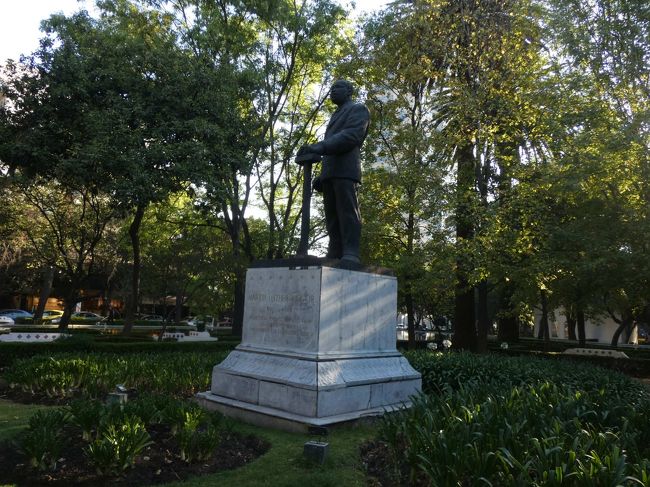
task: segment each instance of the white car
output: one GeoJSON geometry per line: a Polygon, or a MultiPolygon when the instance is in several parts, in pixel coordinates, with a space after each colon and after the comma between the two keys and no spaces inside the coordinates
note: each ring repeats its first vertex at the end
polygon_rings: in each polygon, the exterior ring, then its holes
{"type": "Polygon", "coordinates": [[[0,315],[0,326],[10,326],[15,324],[14,319],[9,316],[2,315],[1,317],[0,315]]]}

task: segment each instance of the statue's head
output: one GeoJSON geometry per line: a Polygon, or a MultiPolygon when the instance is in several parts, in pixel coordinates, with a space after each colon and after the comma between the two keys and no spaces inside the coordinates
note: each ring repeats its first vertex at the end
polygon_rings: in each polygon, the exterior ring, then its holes
{"type": "Polygon", "coordinates": [[[335,105],[340,105],[351,98],[353,93],[353,86],[351,82],[343,79],[338,79],[332,86],[330,90],[330,98],[335,105]]]}

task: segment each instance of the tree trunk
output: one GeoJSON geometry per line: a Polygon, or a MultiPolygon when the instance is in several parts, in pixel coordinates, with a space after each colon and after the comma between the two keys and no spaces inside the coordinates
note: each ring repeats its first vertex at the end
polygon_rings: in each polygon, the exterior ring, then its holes
{"type": "Polygon", "coordinates": [[[478,317],[477,344],[476,351],[479,353],[483,353],[487,352],[488,344],[488,333],[490,326],[490,322],[488,310],[488,283],[486,280],[482,280],[478,286],[478,317]]]}
{"type": "Polygon", "coordinates": [[[585,347],[586,343],[585,324],[585,319],[584,312],[580,307],[577,312],[577,327],[579,347],[585,347]]]}
{"type": "Polygon", "coordinates": [[[548,300],[546,292],[542,289],[540,292],[541,310],[540,331],[545,342],[545,348],[546,350],[550,341],[550,334],[548,318],[548,300]]]}
{"type": "Polygon", "coordinates": [[[500,342],[512,343],[519,341],[519,324],[512,307],[512,286],[508,283],[504,282],[499,302],[499,317],[497,321],[498,329],[497,335],[500,342]]]}
{"type": "Polygon", "coordinates": [[[175,319],[174,320],[175,324],[178,325],[182,318],[182,311],[184,300],[184,293],[180,288],[176,293],[175,305],[174,312],[175,319]]]}
{"type": "Polygon", "coordinates": [[[64,313],[61,318],[57,330],[60,333],[64,333],[67,331],[71,316],[78,301],[75,297],[67,297],[64,302],[64,313]]]}
{"type": "Polygon", "coordinates": [[[628,324],[625,320],[624,320],[620,322],[612,338],[611,343],[612,348],[613,347],[617,347],[621,335],[623,331],[627,328],[628,324]]]}
{"type": "Polygon", "coordinates": [[[48,266],[44,271],[43,275],[43,279],[41,284],[41,288],[38,305],[35,312],[33,319],[33,324],[39,323],[42,319],[43,313],[45,309],[46,304],[51,292],[53,282],[54,274],[54,266],[48,266]]]}
{"type": "Polygon", "coordinates": [[[454,335],[453,346],[457,349],[476,350],[476,336],[474,286],[470,285],[470,276],[473,269],[471,256],[466,255],[466,243],[474,239],[474,230],[473,207],[475,179],[473,145],[469,143],[458,149],[457,156],[458,168],[457,172],[456,203],[456,237],[457,241],[455,301],[454,320],[454,335]]]}
{"type": "Polygon", "coordinates": [[[626,338],[625,343],[629,342],[630,335],[633,328],[634,319],[634,315],[631,310],[626,310],[622,312],[620,321],[610,312],[611,316],[614,320],[619,325],[613,335],[611,342],[611,347],[617,347],[621,336],[624,331],[626,334],[626,338]]]}
{"type": "Polygon", "coordinates": [[[576,331],[576,318],[573,312],[569,311],[566,316],[568,333],[568,339],[571,340],[577,340],[576,331]]]}
{"type": "Polygon", "coordinates": [[[131,333],[135,319],[135,314],[137,310],[139,298],[139,288],[141,268],[140,239],[140,229],[146,208],[146,204],[139,204],[136,209],[133,221],[129,228],[129,235],[131,240],[133,256],[133,262],[131,286],[132,286],[130,297],[128,301],[127,309],[122,333],[127,336],[131,333]]]}

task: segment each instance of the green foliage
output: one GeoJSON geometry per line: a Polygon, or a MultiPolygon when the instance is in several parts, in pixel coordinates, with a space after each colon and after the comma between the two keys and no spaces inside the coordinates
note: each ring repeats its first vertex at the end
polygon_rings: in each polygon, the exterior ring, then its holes
{"type": "Polygon", "coordinates": [[[151,439],[142,422],[139,418],[127,415],[118,423],[111,423],[105,426],[99,437],[90,444],[85,450],[88,459],[95,467],[100,475],[116,475],[130,467],[134,464],[137,455],[141,453],[145,448],[151,444],[151,439]]]}
{"type": "MultiPolygon", "coordinates": [[[[196,206],[194,201],[183,193],[172,194],[166,201],[153,205],[146,213],[142,224],[141,237],[143,260],[143,270],[142,289],[146,295],[159,298],[164,307],[167,296],[172,295],[177,296],[179,303],[190,307],[195,315],[202,312],[215,315],[232,308],[232,294],[223,290],[230,289],[234,271],[232,263],[230,243],[223,231],[218,225],[206,224],[204,215],[196,206]]],[[[162,322],[143,322],[135,319],[134,325],[152,325],[160,327],[162,322]]]]}
{"type": "Polygon", "coordinates": [[[481,384],[487,388],[500,389],[539,383],[545,381],[568,385],[577,389],[607,390],[613,395],[627,398],[632,403],[644,396],[644,389],[640,384],[617,372],[596,367],[589,363],[568,362],[559,360],[530,357],[509,357],[505,358],[501,355],[491,354],[476,355],[467,353],[456,353],[446,354],[423,351],[405,352],[410,363],[423,375],[423,391],[428,394],[435,394],[467,388],[480,388],[481,384]]]}
{"type": "Polygon", "coordinates": [[[222,415],[205,411],[194,402],[176,399],[168,395],[142,394],[122,404],[116,403],[105,404],[95,400],[84,399],[73,401],[69,407],[36,412],[29,420],[29,429],[19,438],[19,448],[29,459],[31,465],[41,470],[54,469],[67,444],[65,426],[69,423],[71,428],[78,427],[81,431],[85,444],[84,451],[88,459],[100,475],[117,475],[133,465],[136,458],[152,441],[146,429],[147,424],[166,424],[176,437],[182,459],[190,464],[208,460],[224,436],[224,431],[228,426],[222,415]]]}
{"type": "Polygon", "coordinates": [[[97,430],[101,422],[104,411],[104,406],[100,401],[91,399],[79,399],[72,402],[70,406],[71,422],[81,429],[83,439],[87,441],[91,439],[93,431],[97,430]]]}
{"type": "Polygon", "coordinates": [[[131,399],[121,407],[125,414],[138,417],[147,425],[161,423],[164,419],[164,411],[170,404],[179,401],[169,395],[151,394],[147,393],[138,395],[136,399],[131,399]]]}
{"type": "Polygon", "coordinates": [[[123,384],[138,391],[187,397],[208,389],[212,367],[225,358],[226,353],[181,353],[169,352],[155,354],[135,353],[124,356],[113,354],[60,354],[55,357],[37,356],[31,359],[19,359],[6,371],[6,378],[13,386],[32,393],[46,394],[52,397],[68,397],[76,393],[86,396],[99,398],[114,390],[116,384],[123,384]]]}
{"type": "Polygon", "coordinates": [[[180,401],[170,401],[161,412],[163,422],[170,425],[173,434],[176,434],[188,424],[196,423],[197,426],[202,416],[202,410],[197,404],[180,401]]]}
{"type": "Polygon", "coordinates": [[[31,358],[37,355],[57,356],[65,353],[81,355],[90,353],[127,355],[143,353],[150,354],[175,352],[182,353],[203,352],[209,354],[231,350],[239,341],[225,340],[217,342],[204,342],[200,343],[192,342],[181,343],[177,342],[153,342],[149,340],[126,338],[118,336],[110,336],[100,339],[93,340],[86,338],[80,338],[75,334],[69,339],[53,342],[33,344],[29,343],[8,342],[0,343],[0,365],[8,366],[17,360],[31,358]]]}
{"type": "Polygon", "coordinates": [[[412,354],[413,364],[424,372],[424,387],[432,394],[415,397],[412,409],[386,417],[381,426],[381,437],[390,446],[396,476],[406,483],[418,481],[435,485],[457,485],[458,481],[474,485],[481,483],[508,485],[631,485],[647,481],[649,448],[645,439],[650,432],[646,417],[650,409],[650,394],[638,383],[621,375],[592,367],[533,359],[508,359],[457,354],[412,354]]]}
{"type": "Polygon", "coordinates": [[[207,460],[219,443],[222,437],[221,430],[221,416],[217,414],[210,414],[199,408],[185,410],[184,419],[176,434],[179,445],[181,458],[188,463],[193,463],[207,460]]]}
{"type": "Polygon", "coordinates": [[[59,409],[54,410],[38,411],[29,419],[29,429],[18,439],[18,447],[28,458],[31,466],[42,471],[55,469],[57,462],[66,446],[67,440],[64,433],[63,428],[69,420],[69,416],[67,412],[59,409]]]}

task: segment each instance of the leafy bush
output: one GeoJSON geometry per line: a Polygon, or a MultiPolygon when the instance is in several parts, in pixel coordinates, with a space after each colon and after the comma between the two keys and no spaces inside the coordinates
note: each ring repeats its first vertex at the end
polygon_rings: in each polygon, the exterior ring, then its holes
{"type": "Polygon", "coordinates": [[[102,397],[114,389],[117,384],[123,384],[128,388],[134,388],[141,392],[189,397],[198,392],[209,388],[212,367],[224,359],[228,352],[204,353],[169,352],[156,354],[134,353],[126,355],[110,354],[59,354],[54,357],[39,356],[18,360],[5,372],[5,377],[13,387],[18,387],[27,392],[43,394],[53,397],[64,398],[78,394],[88,397],[102,397]]]}
{"type": "Polygon", "coordinates": [[[506,357],[502,355],[480,355],[464,353],[441,354],[424,351],[406,352],[405,355],[412,366],[422,374],[424,393],[438,393],[450,390],[458,390],[461,386],[465,388],[494,390],[547,381],[569,385],[577,389],[594,390],[606,389],[609,393],[630,398],[638,398],[645,390],[635,382],[617,372],[600,368],[588,363],[540,358],[530,357],[506,357]]]}
{"type": "Polygon", "coordinates": [[[80,399],[73,401],[70,405],[70,411],[73,424],[77,425],[81,429],[83,439],[87,441],[91,439],[93,431],[97,431],[98,428],[104,415],[105,406],[97,400],[80,399]]]}
{"type": "Polygon", "coordinates": [[[80,429],[85,446],[83,449],[89,461],[100,475],[119,475],[134,464],[137,457],[152,441],[146,429],[148,425],[161,423],[167,425],[176,438],[180,458],[186,462],[191,463],[208,460],[224,436],[224,432],[228,426],[222,415],[205,411],[193,402],[162,395],[143,394],[125,403],[104,403],[91,399],[81,399],[71,402],[69,407],[36,412],[29,421],[29,428],[21,437],[18,447],[27,457],[32,466],[41,470],[54,470],[58,459],[67,445],[67,437],[76,437],[76,428],[80,429]]]}
{"type": "Polygon", "coordinates": [[[178,400],[170,396],[145,394],[139,396],[135,399],[129,401],[123,405],[123,409],[124,413],[139,417],[146,425],[161,423],[163,419],[163,412],[169,405],[178,401],[178,400]]]}
{"type": "Polygon", "coordinates": [[[181,459],[189,463],[199,462],[207,460],[218,445],[221,439],[220,426],[220,415],[208,413],[200,408],[188,408],[184,414],[184,421],[177,430],[177,437],[179,445],[181,459]]]}
{"type": "Polygon", "coordinates": [[[92,442],[85,450],[90,462],[94,465],[100,475],[116,475],[133,465],[137,456],[151,443],[151,439],[140,418],[126,415],[119,423],[111,423],[106,425],[99,438],[92,442]]]}
{"type": "Polygon", "coordinates": [[[65,410],[55,409],[53,410],[39,411],[32,416],[29,421],[29,428],[18,441],[18,447],[28,458],[31,466],[43,471],[55,469],[57,461],[66,445],[66,439],[63,433],[63,428],[70,418],[65,410]]]}
{"type": "Polygon", "coordinates": [[[198,425],[202,420],[205,413],[198,404],[179,400],[168,403],[167,405],[161,412],[162,422],[170,426],[172,434],[175,435],[185,426],[194,424],[198,425]]]}
{"type": "Polygon", "coordinates": [[[0,367],[12,366],[19,359],[30,359],[36,355],[57,357],[62,354],[81,356],[85,354],[94,353],[125,355],[152,353],[156,354],[173,352],[180,353],[195,353],[202,352],[208,354],[229,351],[240,341],[235,337],[220,337],[219,342],[163,342],[153,341],[149,338],[140,337],[138,338],[113,335],[102,337],[91,337],[87,334],[81,334],[76,332],[68,339],[51,342],[36,343],[0,342],[0,367]]]}
{"type": "Polygon", "coordinates": [[[650,394],[638,383],[621,375],[600,369],[544,360],[485,357],[460,354],[416,354],[409,355],[415,367],[423,371],[424,389],[432,393],[416,397],[412,409],[384,418],[380,436],[389,445],[395,479],[405,485],[648,485],[650,446],[647,441],[649,434],[650,394]]]}

